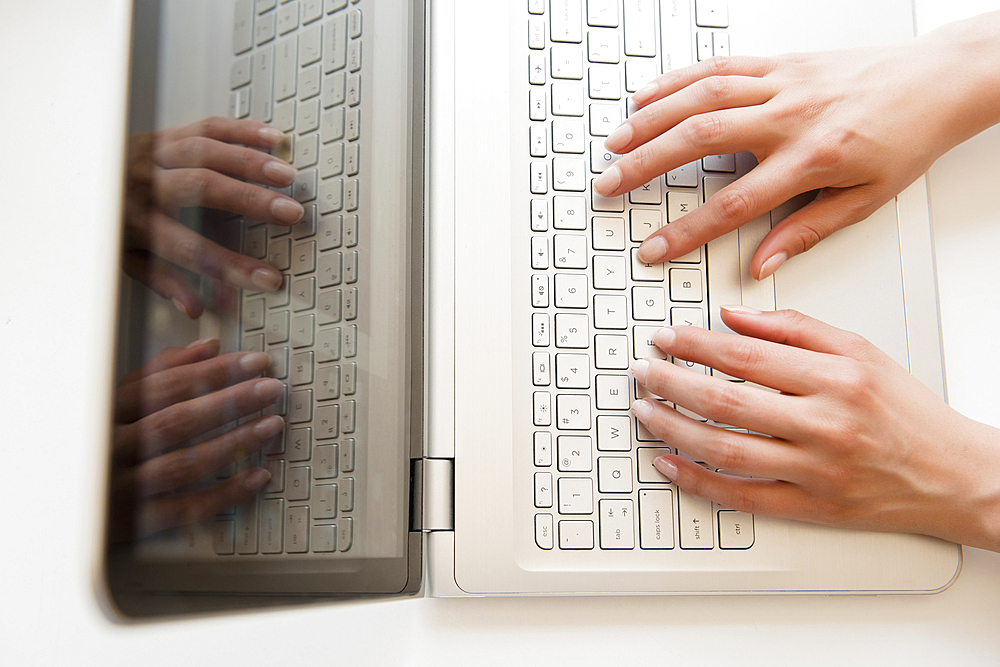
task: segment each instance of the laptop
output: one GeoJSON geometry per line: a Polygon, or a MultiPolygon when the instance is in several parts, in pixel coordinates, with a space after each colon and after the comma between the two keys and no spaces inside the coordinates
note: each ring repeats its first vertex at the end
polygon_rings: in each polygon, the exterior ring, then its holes
{"type": "MultiPolygon", "coordinates": [[[[177,222],[218,246],[280,267],[285,278],[277,291],[227,286],[205,269],[186,273],[206,308],[194,319],[148,288],[149,272],[122,275],[117,353],[119,378],[206,338],[219,340],[218,356],[256,350],[272,356],[266,374],[282,382],[275,404],[247,414],[229,404],[205,431],[127,457],[112,443],[105,564],[106,598],[126,615],[207,609],[219,599],[232,608],[321,597],[799,593],[928,593],[946,589],[961,570],[961,547],[929,537],[846,531],[746,514],[689,495],[658,474],[650,463],[665,448],[627,411],[638,390],[628,371],[630,360],[655,354],[648,341],[658,326],[686,323],[722,330],[718,306],[741,302],[761,309],[792,308],[865,336],[943,397],[944,379],[926,187],[922,178],[864,222],[841,231],[759,283],[748,276],[749,257],[767,230],[803,203],[801,197],[663,267],[639,267],[632,256],[645,234],[683,214],[753,167],[751,156],[707,156],[620,198],[599,198],[589,184],[611,160],[602,140],[628,113],[628,95],[653,76],[717,54],[766,54],[889,42],[914,35],[912,5],[906,1],[828,8],[787,1],[520,0],[491,3],[350,0],[164,0],[135,2],[129,136],[168,131],[215,116],[267,121],[287,134],[281,149],[298,171],[293,185],[278,190],[302,203],[307,215],[293,228],[264,223],[238,212],[186,207],[174,212],[177,222]],[[274,441],[190,484],[137,499],[126,481],[149,459],[221,436],[277,413],[285,425],[274,441]],[[135,513],[124,522],[134,529],[148,504],[215,492],[259,467],[271,478],[255,497],[193,521],[176,520],[151,532],[118,530],[122,506],[135,513]]],[[[141,383],[121,383],[115,402],[148,402],[141,383]]],[[[124,257],[136,250],[125,233],[124,257]]]]}

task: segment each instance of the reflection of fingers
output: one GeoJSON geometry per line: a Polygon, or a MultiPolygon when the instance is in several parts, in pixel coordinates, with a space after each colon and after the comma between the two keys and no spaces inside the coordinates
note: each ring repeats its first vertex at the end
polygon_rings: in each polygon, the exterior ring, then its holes
{"type": "Polygon", "coordinates": [[[227,143],[239,144],[256,148],[271,149],[279,145],[284,137],[283,133],[273,127],[257,121],[232,119],[224,117],[211,117],[184,127],[166,131],[162,134],[165,141],[182,139],[188,137],[204,137],[227,143]]]}
{"type": "Polygon", "coordinates": [[[638,146],[609,167],[594,180],[594,190],[605,196],[615,196],[630,191],[675,168],[708,155],[746,152],[761,153],[770,139],[771,127],[760,124],[760,115],[751,107],[706,112],[686,119],[671,129],[638,146]]]}
{"type": "Polygon", "coordinates": [[[707,470],[699,465],[680,456],[668,455],[654,459],[654,466],[663,474],[674,481],[683,490],[712,500],[724,507],[755,514],[759,513],[788,518],[807,518],[810,501],[797,485],[788,482],[763,479],[747,479],[707,470]]]}
{"type": "Polygon", "coordinates": [[[301,204],[293,199],[255,184],[243,182],[210,169],[200,168],[155,169],[153,180],[154,197],[158,203],[169,211],[175,211],[188,206],[201,206],[247,216],[259,221],[282,225],[291,225],[301,220],[305,211],[301,204]]]}
{"type": "Polygon", "coordinates": [[[675,93],[696,82],[708,77],[731,76],[762,77],[772,71],[777,64],[776,60],[768,58],[739,56],[741,57],[718,57],[709,59],[692,66],[669,72],[655,79],[632,96],[633,103],[641,107],[675,93]]]}
{"type": "Polygon", "coordinates": [[[657,263],[686,254],[713,239],[733,230],[767,212],[796,195],[809,189],[808,185],[790,177],[771,161],[767,160],[711,197],[708,202],[650,235],[639,248],[639,257],[646,263],[657,263]]]}
{"type": "Polygon", "coordinates": [[[170,300],[177,309],[193,320],[200,317],[204,308],[204,303],[184,276],[173,265],[159,260],[147,252],[138,250],[125,253],[123,257],[123,268],[128,275],[144,284],[164,299],[170,300]]]}
{"type": "Polygon", "coordinates": [[[166,529],[200,522],[228,508],[239,504],[249,499],[263,487],[270,479],[270,473],[262,468],[252,468],[236,475],[209,488],[182,494],[170,495],[144,501],[140,505],[136,513],[135,538],[143,538],[166,529]]]}
{"type": "Polygon", "coordinates": [[[727,374],[791,394],[802,395],[814,393],[824,387],[829,371],[829,359],[798,348],[746,336],[736,336],[691,326],[661,328],[653,336],[654,343],[666,353],[679,359],[719,370],[727,374]]]}
{"type": "Polygon", "coordinates": [[[262,352],[237,352],[227,354],[200,362],[169,368],[145,377],[142,382],[126,391],[119,391],[115,417],[118,423],[128,423],[147,416],[178,403],[192,400],[210,393],[251,379],[266,371],[270,364],[270,356],[262,352]]]}
{"type": "Polygon", "coordinates": [[[136,471],[136,492],[138,497],[151,496],[192,483],[244,457],[261,449],[284,429],[284,420],[278,416],[268,416],[240,426],[208,441],[188,447],[181,448],[142,463],[136,471]]]}
{"type": "Polygon", "coordinates": [[[633,403],[633,411],[650,432],[670,447],[674,447],[698,461],[703,461],[713,467],[739,474],[790,480],[794,481],[793,469],[799,467],[800,450],[777,439],[743,433],[708,425],[689,418],[661,402],[653,399],[643,399],[633,403]]]}
{"type": "Polygon", "coordinates": [[[142,419],[129,427],[128,442],[134,445],[139,460],[146,459],[242,417],[261,410],[273,403],[283,391],[283,384],[278,380],[267,378],[248,381],[204,396],[169,406],[142,419]]]}
{"type": "Polygon", "coordinates": [[[685,369],[667,361],[656,359],[644,359],[633,363],[633,373],[637,381],[651,393],[703,417],[716,422],[792,440],[799,439],[814,424],[802,413],[804,397],[786,396],[741,383],[737,383],[685,369]]]}
{"type": "Polygon", "coordinates": [[[203,137],[188,137],[157,148],[156,159],[160,167],[168,169],[189,168],[202,168],[212,170],[238,178],[260,183],[282,187],[290,185],[295,177],[295,171],[288,163],[256,150],[225,143],[203,137]]]}
{"type": "Polygon", "coordinates": [[[860,335],[837,328],[793,310],[784,310],[772,312],[759,312],[740,306],[723,306],[721,313],[724,321],[734,331],[741,334],[797,348],[879,363],[890,363],[889,357],[860,335]]]}
{"type": "Polygon", "coordinates": [[[156,212],[151,216],[147,240],[150,252],[181,267],[235,286],[248,289],[271,291],[277,290],[282,284],[282,275],[277,269],[259,260],[226,249],[160,212],[156,212]]]}
{"type": "Polygon", "coordinates": [[[751,262],[750,272],[760,280],[772,275],[788,258],[807,251],[834,232],[864,219],[884,202],[873,200],[873,193],[870,188],[855,187],[844,189],[826,188],[820,191],[813,201],[784,219],[770,231],[760,244],[751,262]]]}
{"type": "MultiPolygon", "coordinates": [[[[140,379],[170,368],[191,364],[214,357],[219,353],[220,347],[219,341],[215,339],[195,341],[184,348],[166,348],[141,367],[122,377],[118,384],[119,388],[124,388],[140,379]]],[[[136,390],[126,390],[130,392],[136,390]]]]}
{"type": "Polygon", "coordinates": [[[649,105],[632,115],[606,139],[605,148],[616,153],[624,153],[669,130],[688,118],[704,113],[728,108],[752,106],[762,104],[773,96],[773,88],[761,79],[747,77],[712,77],[702,80],[667,98],[649,105]]]}

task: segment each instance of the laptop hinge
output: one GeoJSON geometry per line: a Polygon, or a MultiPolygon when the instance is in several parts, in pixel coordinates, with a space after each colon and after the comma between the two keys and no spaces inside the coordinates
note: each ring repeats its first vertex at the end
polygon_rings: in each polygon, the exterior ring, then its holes
{"type": "Polygon", "coordinates": [[[427,532],[436,531],[454,531],[454,459],[432,458],[423,458],[411,460],[411,530],[427,532]]]}

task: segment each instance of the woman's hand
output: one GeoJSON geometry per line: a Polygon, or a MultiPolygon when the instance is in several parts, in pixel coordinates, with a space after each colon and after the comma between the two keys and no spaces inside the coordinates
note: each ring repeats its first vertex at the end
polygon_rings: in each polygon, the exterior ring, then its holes
{"type": "Polygon", "coordinates": [[[651,433],[709,468],[677,455],[662,456],[653,465],[684,490],[738,510],[849,528],[926,534],[974,546],[1000,551],[1000,432],[959,415],[881,351],[862,338],[792,311],[762,313],[743,307],[723,307],[723,320],[738,336],[689,327],[664,328],[655,335],[655,344],[670,356],[711,367],[776,391],[698,373],[663,360],[641,360],[632,368],[637,381],[669,403],[646,398],[633,404],[633,412],[651,433]],[[742,432],[696,421],[671,408],[670,402],[716,422],[747,430],[742,432]],[[751,478],[717,473],[716,468],[751,478]]]}
{"type": "Polygon", "coordinates": [[[196,523],[250,498],[271,479],[265,468],[250,468],[196,490],[183,490],[188,486],[258,451],[275,440],[284,429],[284,419],[275,415],[259,417],[221,433],[213,433],[216,429],[260,411],[275,402],[283,388],[279,380],[258,377],[271,364],[269,355],[259,352],[239,352],[219,356],[218,340],[197,342],[186,348],[167,348],[145,366],[122,379],[115,393],[114,464],[124,470],[114,491],[112,527],[117,539],[142,538],[171,527],[196,523]]]}
{"type": "Polygon", "coordinates": [[[834,231],[864,219],[924,173],[941,154],[1000,119],[1000,12],[995,12],[892,46],[762,58],[748,57],[716,58],[661,76],[632,97],[639,109],[606,139],[606,149],[624,155],[593,182],[596,192],[610,197],[628,192],[668,171],[708,155],[751,152],[760,165],[712,197],[706,204],[653,234],[639,249],[642,261],[656,263],[677,257],[771,210],[796,195],[817,190],[816,199],[775,226],[759,246],[750,266],[751,275],[761,279],[773,273],[786,259],[807,250],[834,231]]]}
{"type": "Polygon", "coordinates": [[[295,170],[286,162],[263,151],[282,147],[284,135],[274,128],[255,121],[211,118],[188,126],[130,137],[124,269],[192,318],[199,317],[205,305],[179,267],[241,288],[274,291],[283,283],[281,273],[267,263],[224,248],[176,220],[181,208],[202,207],[246,216],[262,222],[287,226],[297,223],[304,215],[304,207],[293,199],[262,186],[287,187],[295,180],[295,170]]]}

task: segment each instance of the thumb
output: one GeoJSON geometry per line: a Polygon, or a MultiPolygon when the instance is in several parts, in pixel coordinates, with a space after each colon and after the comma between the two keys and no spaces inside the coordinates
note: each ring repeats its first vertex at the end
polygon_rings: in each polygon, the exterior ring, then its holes
{"type": "Polygon", "coordinates": [[[767,234],[758,247],[751,262],[750,271],[758,281],[771,275],[787,260],[810,249],[832,233],[866,218],[877,208],[869,188],[862,185],[846,189],[834,188],[822,188],[813,201],[785,218],[767,234]]]}

